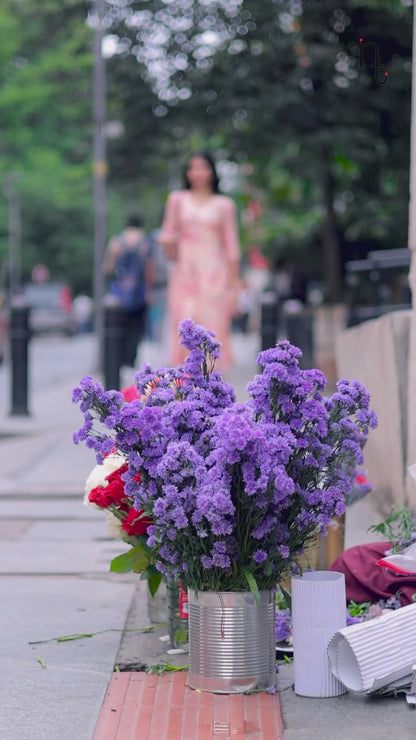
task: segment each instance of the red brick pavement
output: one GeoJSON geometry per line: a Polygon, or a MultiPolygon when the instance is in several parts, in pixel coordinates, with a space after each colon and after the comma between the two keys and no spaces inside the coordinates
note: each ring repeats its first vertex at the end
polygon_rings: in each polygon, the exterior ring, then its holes
{"type": "Polygon", "coordinates": [[[278,696],[262,692],[251,694],[215,694],[192,690],[186,684],[186,672],[165,673],[159,676],[142,672],[117,672],[112,675],[98,718],[92,740],[211,740],[215,738],[238,740],[283,740],[283,727],[278,696]]]}

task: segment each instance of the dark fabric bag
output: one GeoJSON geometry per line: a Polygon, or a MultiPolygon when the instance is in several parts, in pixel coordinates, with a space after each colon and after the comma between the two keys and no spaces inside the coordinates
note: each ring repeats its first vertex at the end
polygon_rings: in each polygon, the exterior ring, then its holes
{"type": "Polygon", "coordinates": [[[122,253],[117,258],[115,264],[114,276],[109,286],[109,293],[118,297],[124,308],[128,311],[136,311],[142,308],[145,304],[145,266],[148,250],[147,241],[142,239],[137,245],[129,246],[124,246],[122,253]]]}

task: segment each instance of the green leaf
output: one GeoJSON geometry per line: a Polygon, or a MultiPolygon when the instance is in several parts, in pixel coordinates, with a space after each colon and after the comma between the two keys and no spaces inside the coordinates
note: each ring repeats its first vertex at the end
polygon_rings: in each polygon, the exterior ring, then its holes
{"type": "Polygon", "coordinates": [[[259,594],[258,587],[256,581],[254,577],[248,570],[244,569],[243,568],[243,573],[246,579],[257,606],[259,605],[259,594]]]}
{"type": "Polygon", "coordinates": [[[165,672],[187,670],[188,666],[186,665],[176,666],[166,661],[162,661],[156,664],[151,665],[146,668],[146,672],[152,674],[157,674],[159,675],[165,672]]]}
{"type": "Polygon", "coordinates": [[[281,592],[283,596],[285,604],[287,608],[292,609],[292,604],[291,595],[289,591],[282,586],[279,586],[281,592]]]}
{"type": "Polygon", "coordinates": [[[162,575],[159,571],[155,571],[155,573],[151,575],[148,579],[148,584],[149,590],[153,598],[156,593],[162,579],[162,575]]]}
{"type": "Polygon", "coordinates": [[[121,573],[125,573],[133,571],[138,573],[143,571],[149,564],[149,558],[147,554],[141,546],[142,545],[137,545],[128,551],[113,558],[110,564],[110,571],[121,573]]]}
{"type": "Polygon", "coordinates": [[[86,637],[91,637],[95,634],[93,633],[75,633],[77,634],[73,634],[62,636],[57,637],[56,640],[57,642],[61,642],[74,640],[86,637]]]}

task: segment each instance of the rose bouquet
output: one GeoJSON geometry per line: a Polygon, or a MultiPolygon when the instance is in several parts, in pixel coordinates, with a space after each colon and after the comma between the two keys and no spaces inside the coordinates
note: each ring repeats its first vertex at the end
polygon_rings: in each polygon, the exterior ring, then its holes
{"type": "Polygon", "coordinates": [[[369,394],[358,381],[340,380],[333,396],[323,397],[325,378],[318,369],[304,370],[299,367],[300,350],[284,340],[257,357],[261,371],[248,385],[249,401],[237,404],[233,389],[214,367],[221,347],[210,331],[186,318],[179,325],[180,341],[189,350],[184,365],[153,370],[147,363],[134,375],[139,397],[126,404],[118,390],[105,391],[91,376],[85,376],[73,392],[73,400],[80,403],[85,423],[74,435],[75,444],[82,441],[95,450],[98,464],[115,448],[126,464],[121,474],[125,494],[133,503],[136,511],[142,512],[153,522],[147,526],[146,548],[150,561],[161,574],[177,579],[195,590],[242,591],[274,588],[306,542],[318,532],[325,531],[332,517],[343,512],[370,428],[376,425],[375,413],[369,409],[369,394]]]}
{"type": "Polygon", "coordinates": [[[127,465],[123,457],[115,450],[105,457],[102,463],[95,466],[86,480],[84,500],[85,504],[104,511],[107,519],[107,528],[111,536],[117,539],[121,539],[132,546],[130,550],[113,558],[110,564],[110,570],[121,573],[132,571],[141,573],[143,578],[147,579],[150,591],[154,595],[160,583],[161,575],[152,564],[146,544],[146,534],[147,528],[151,521],[141,510],[137,510],[131,497],[126,495],[122,475],[127,469],[127,465]]]}

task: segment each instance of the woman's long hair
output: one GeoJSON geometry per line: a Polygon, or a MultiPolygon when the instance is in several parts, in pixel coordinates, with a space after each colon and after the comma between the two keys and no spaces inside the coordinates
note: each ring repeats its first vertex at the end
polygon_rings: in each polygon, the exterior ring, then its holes
{"type": "Polygon", "coordinates": [[[212,156],[209,152],[205,151],[197,151],[192,153],[189,157],[185,167],[183,175],[184,179],[185,189],[191,189],[191,185],[187,176],[187,171],[189,167],[189,163],[193,157],[202,157],[209,166],[211,170],[212,175],[211,182],[212,192],[217,194],[219,191],[219,181],[214,160],[212,156]]]}

